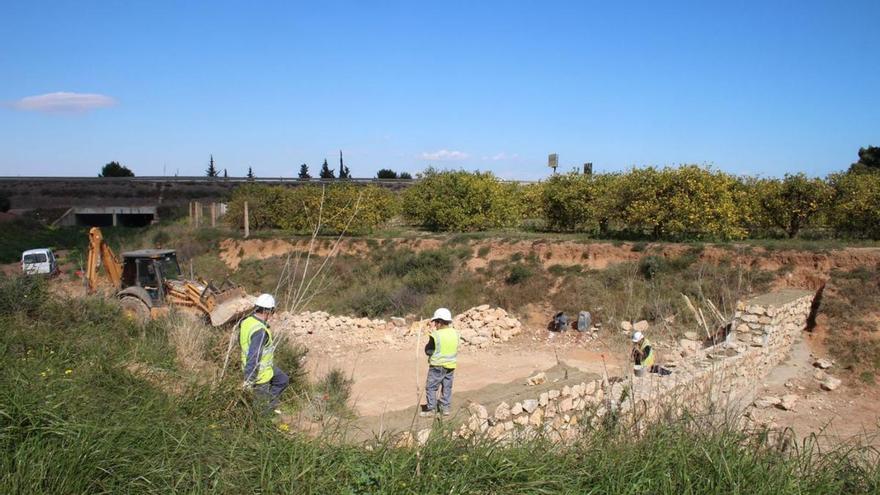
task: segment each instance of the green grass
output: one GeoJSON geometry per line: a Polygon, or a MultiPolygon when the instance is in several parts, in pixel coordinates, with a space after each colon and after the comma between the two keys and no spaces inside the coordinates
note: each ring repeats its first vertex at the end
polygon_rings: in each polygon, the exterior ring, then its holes
{"type": "MultiPolygon", "coordinates": [[[[271,421],[255,416],[234,375],[212,388],[175,368],[162,321],[141,330],[120,316],[117,308],[101,300],[50,300],[39,281],[0,281],[0,467],[0,492],[9,494],[134,493],[185,493],[422,494],[655,493],[659,494],[704,493],[806,494],[875,493],[880,487],[878,464],[864,449],[842,447],[818,453],[808,442],[784,453],[756,437],[725,428],[706,429],[689,422],[668,422],[650,429],[640,438],[597,431],[588,433],[566,448],[540,439],[506,447],[485,440],[469,442],[438,433],[422,448],[394,448],[388,438],[371,442],[371,450],[324,436],[313,438],[283,433],[271,421]],[[128,370],[134,361],[162,373],[164,380],[156,381],[128,370]],[[23,290],[29,295],[27,303],[10,296],[23,290]]],[[[345,376],[327,377],[327,391],[345,390],[345,376]]]]}

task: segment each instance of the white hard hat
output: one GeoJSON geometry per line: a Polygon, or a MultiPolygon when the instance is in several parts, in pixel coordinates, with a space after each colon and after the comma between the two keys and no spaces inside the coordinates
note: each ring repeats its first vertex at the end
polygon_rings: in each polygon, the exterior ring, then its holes
{"type": "Polygon", "coordinates": [[[632,336],[632,342],[637,343],[641,341],[643,339],[644,335],[640,331],[636,331],[632,336]]]}
{"type": "Polygon", "coordinates": [[[441,320],[447,322],[452,322],[453,319],[450,310],[446,308],[438,308],[434,313],[431,320],[441,320]]]}
{"type": "Polygon", "coordinates": [[[256,300],[255,305],[258,307],[268,309],[275,309],[275,298],[271,295],[266,293],[262,293],[256,300]]]}

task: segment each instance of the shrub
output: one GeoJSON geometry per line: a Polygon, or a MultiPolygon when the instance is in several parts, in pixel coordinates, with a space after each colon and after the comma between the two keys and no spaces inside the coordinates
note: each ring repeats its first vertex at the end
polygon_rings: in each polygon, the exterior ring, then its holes
{"type": "Polygon", "coordinates": [[[547,219],[547,227],[554,231],[575,231],[595,234],[606,231],[611,220],[619,210],[617,203],[618,197],[615,191],[619,176],[615,174],[595,175],[584,175],[576,173],[563,175],[555,175],[542,188],[543,210],[547,219]]]}
{"type": "Polygon", "coordinates": [[[794,238],[803,228],[811,225],[821,211],[828,206],[833,196],[833,189],[824,180],[817,178],[809,178],[804,173],[791,175],[787,174],[783,180],[773,179],[756,180],[754,192],[758,202],[757,215],[757,224],[770,228],[778,228],[785,232],[787,237],[794,238]]]}
{"type": "Polygon", "coordinates": [[[614,210],[619,212],[619,219],[627,228],[649,233],[654,239],[698,239],[705,238],[738,239],[745,236],[738,207],[739,193],[735,178],[727,174],[693,165],[659,169],[651,167],[633,170],[621,176],[614,189],[618,197],[614,210]]]}
{"type": "Polygon", "coordinates": [[[509,273],[505,279],[505,283],[509,285],[517,285],[532,277],[534,274],[533,270],[524,264],[514,264],[511,268],[509,273]]]}
{"type": "Polygon", "coordinates": [[[830,222],[837,234],[845,236],[876,239],[880,238],[880,174],[841,174],[833,175],[830,179],[835,191],[835,195],[829,217],[830,222]]]}
{"type": "Polygon", "coordinates": [[[502,183],[490,172],[441,171],[430,168],[421,174],[421,180],[403,192],[403,213],[408,220],[432,231],[475,231],[516,226],[522,217],[522,205],[517,185],[502,183]]]}
{"type": "Polygon", "coordinates": [[[251,227],[255,229],[276,228],[302,233],[310,232],[321,222],[321,233],[338,233],[346,230],[352,233],[369,233],[395,215],[398,209],[397,199],[392,192],[384,188],[343,183],[326,186],[306,185],[289,188],[251,184],[241,186],[234,193],[229,205],[227,216],[229,223],[238,227],[243,226],[243,203],[248,202],[251,227]]]}

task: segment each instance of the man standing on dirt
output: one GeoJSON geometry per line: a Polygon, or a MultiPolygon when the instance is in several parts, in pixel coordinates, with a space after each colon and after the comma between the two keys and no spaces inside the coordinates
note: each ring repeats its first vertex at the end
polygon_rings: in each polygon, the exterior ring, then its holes
{"type": "Polygon", "coordinates": [[[248,390],[253,390],[258,399],[270,410],[280,413],[276,408],[279,403],[279,397],[289,384],[289,378],[283,371],[274,366],[274,355],[275,343],[269,329],[268,320],[275,308],[275,298],[269,294],[261,294],[256,301],[254,313],[242,321],[240,325],[240,340],[242,367],[244,374],[243,389],[248,390]]]}
{"type": "Polygon", "coordinates": [[[424,351],[429,357],[429,365],[426,383],[426,404],[420,414],[422,416],[432,416],[437,411],[437,389],[442,387],[439,403],[440,412],[445,416],[451,415],[451,404],[454,373],[457,363],[457,351],[460,339],[458,331],[451,326],[452,318],[450,310],[446,308],[440,308],[435,311],[430,323],[432,330],[424,351]]]}

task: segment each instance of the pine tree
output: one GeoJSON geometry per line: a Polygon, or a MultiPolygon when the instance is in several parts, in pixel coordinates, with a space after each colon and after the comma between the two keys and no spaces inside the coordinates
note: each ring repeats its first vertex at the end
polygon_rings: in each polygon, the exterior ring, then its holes
{"type": "Polygon", "coordinates": [[[298,175],[299,179],[304,180],[311,179],[311,175],[310,175],[308,167],[306,163],[304,163],[300,166],[300,170],[298,175]]]}
{"type": "Polygon", "coordinates": [[[333,169],[329,168],[327,160],[325,159],[322,166],[319,176],[322,179],[336,179],[333,169]]]}
{"type": "Polygon", "coordinates": [[[255,177],[252,170],[252,167],[249,166],[247,174],[247,178],[250,179],[254,179],[255,177]]]}
{"type": "Polygon", "coordinates": [[[212,154],[210,157],[210,162],[209,167],[206,171],[206,176],[214,178],[214,177],[218,177],[219,173],[215,166],[213,156],[212,154]]]}
{"type": "Polygon", "coordinates": [[[346,179],[351,178],[350,172],[349,168],[344,165],[342,152],[340,149],[340,159],[339,178],[342,179],[346,179]]]}

